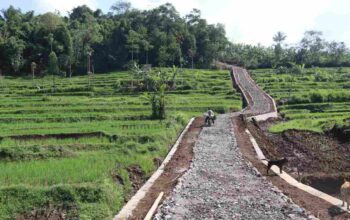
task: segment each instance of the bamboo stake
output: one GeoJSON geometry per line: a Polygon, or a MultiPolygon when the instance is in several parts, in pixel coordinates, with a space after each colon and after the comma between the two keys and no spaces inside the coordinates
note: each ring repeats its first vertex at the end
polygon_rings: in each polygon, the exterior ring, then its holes
{"type": "Polygon", "coordinates": [[[164,194],[164,192],[161,192],[157,198],[149,211],[144,219],[145,220],[151,220],[151,219],[154,214],[154,213],[156,210],[164,194]]]}

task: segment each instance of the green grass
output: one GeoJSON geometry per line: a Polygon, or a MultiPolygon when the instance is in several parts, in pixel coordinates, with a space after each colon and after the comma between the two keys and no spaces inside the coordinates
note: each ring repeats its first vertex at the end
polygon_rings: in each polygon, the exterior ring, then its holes
{"type": "Polygon", "coordinates": [[[240,109],[241,105],[240,95],[233,90],[228,72],[212,70],[186,70],[177,76],[177,89],[166,92],[166,119],[162,121],[150,119],[151,109],[142,92],[136,92],[130,86],[134,80],[129,72],[119,72],[107,74],[97,74],[91,77],[81,76],[70,78],[55,78],[56,87],[52,90],[52,77],[33,79],[6,77],[0,80],[0,219],[12,219],[22,214],[51,207],[59,209],[63,207],[71,218],[88,219],[111,219],[124,204],[124,199],[131,190],[131,184],[127,170],[130,165],[138,165],[148,178],[156,168],[153,162],[154,158],[163,158],[191,117],[200,116],[209,106],[219,113],[240,109]],[[115,180],[117,176],[122,179],[122,184],[115,180]]]}
{"type": "Polygon", "coordinates": [[[271,127],[269,131],[277,133],[290,129],[307,130],[321,133],[330,128],[335,124],[348,125],[347,121],[350,117],[350,92],[349,88],[350,82],[350,68],[343,68],[339,69],[333,68],[314,68],[310,69],[305,69],[301,75],[287,74],[276,74],[272,69],[256,70],[252,71],[253,77],[259,85],[280,103],[278,107],[279,111],[288,121],[282,122],[271,127]]]}

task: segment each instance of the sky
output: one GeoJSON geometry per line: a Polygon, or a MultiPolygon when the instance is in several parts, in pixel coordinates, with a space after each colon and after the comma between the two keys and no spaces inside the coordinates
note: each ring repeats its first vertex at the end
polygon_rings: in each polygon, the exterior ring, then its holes
{"type": "MultiPolygon", "coordinates": [[[[303,33],[308,30],[315,30],[322,31],[326,39],[330,41],[343,41],[350,47],[350,0],[214,0],[129,0],[134,8],[143,9],[151,9],[167,2],[172,3],[183,17],[187,14],[194,8],[200,9],[202,13],[202,17],[208,20],[209,23],[223,23],[226,29],[227,36],[231,41],[236,43],[257,44],[268,46],[273,43],[272,38],[277,31],[283,31],[287,36],[286,43],[291,44],[296,44],[303,37],[303,33]]],[[[38,13],[58,10],[64,15],[74,7],[85,4],[94,9],[101,8],[105,13],[109,11],[110,7],[117,0],[0,0],[0,9],[6,8],[10,5],[20,8],[24,11],[33,10],[38,13]]]]}

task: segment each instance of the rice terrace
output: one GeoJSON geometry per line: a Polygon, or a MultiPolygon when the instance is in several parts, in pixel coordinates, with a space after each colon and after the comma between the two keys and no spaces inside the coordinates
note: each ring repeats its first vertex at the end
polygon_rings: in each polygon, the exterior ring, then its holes
{"type": "Polygon", "coordinates": [[[342,15],[344,20],[350,16],[349,4],[335,0],[322,7],[312,0],[300,12],[300,18],[289,20],[289,10],[268,0],[263,5],[254,0],[250,6],[236,0],[216,3],[207,1],[136,1],[71,1],[31,0],[27,2],[14,0],[0,2],[0,123],[0,219],[38,220],[180,219],[350,219],[350,55],[348,29],[341,25],[334,25],[342,15]],[[233,14],[226,9],[237,7],[257,13],[248,16],[238,11],[233,14]],[[277,11],[284,12],[273,20],[269,15],[277,11]],[[232,16],[232,20],[222,19],[222,16],[232,16]],[[312,19],[309,10],[315,11],[312,19]]]}

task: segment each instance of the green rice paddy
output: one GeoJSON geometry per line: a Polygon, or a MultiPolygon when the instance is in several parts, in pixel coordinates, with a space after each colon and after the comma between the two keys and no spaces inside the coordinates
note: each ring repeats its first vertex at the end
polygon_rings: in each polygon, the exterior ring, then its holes
{"type": "Polygon", "coordinates": [[[49,209],[62,210],[70,219],[111,219],[123,205],[132,189],[132,185],[127,169],[131,166],[138,166],[145,174],[145,178],[149,177],[156,168],[153,158],[164,158],[179,134],[191,117],[200,116],[209,106],[219,113],[241,109],[240,95],[233,90],[229,74],[225,71],[209,70],[185,70],[177,76],[177,88],[166,92],[166,120],[150,120],[151,108],[143,93],[133,91],[133,76],[127,72],[122,72],[65,78],[49,76],[35,79],[5,77],[0,79],[0,219],[13,219],[35,211],[39,213],[49,209]]]}
{"type": "Polygon", "coordinates": [[[278,109],[287,121],[276,124],[270,128],[270,132],[281,132],[289,129],[308,130],[318,132],[323,132],[328,129],[332,128],[335,124],[348,125],[350,117],[350,68],[312,68],[310,69],[304,69],[302,74],[295,74],[291,73],[283,74],[276,74],[274,70],[268,69],[255,70],[251,71],[254,78],[261,87],[276,99],[279,104],[278,109]]]}

